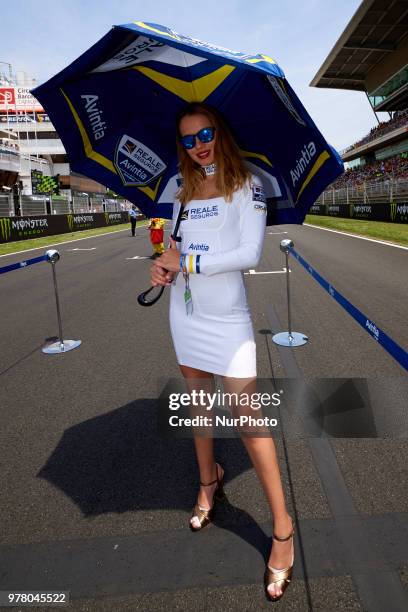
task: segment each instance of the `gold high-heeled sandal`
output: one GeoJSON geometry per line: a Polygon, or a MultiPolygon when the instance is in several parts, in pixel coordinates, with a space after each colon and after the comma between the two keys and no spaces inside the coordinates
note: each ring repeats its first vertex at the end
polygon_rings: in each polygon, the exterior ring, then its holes
{"type": "MultiPolygon", "coordinates": [[[[282,598],[291,581],[294,562],[294,551],[293,549],[291,565],[287,568],[277,569],[279,568],[271,568],[267,565],[265,573],[265,584],[266,594],[269,600],[275,602],[282,598]],[[268,588],[271,584],[275,584],[277,587],[281,588],[282,592],[280,595],[274,596],[269,592],[268,588]]],[[[294,537],[294,528],[292,525],[292,531],[289,536],[282,538],[273,534],[273,539],[280,541],[286,541],[294,537]]]]}
{"type": "Polygon", "coordinates": [[[218,463],[216,463],[216,479],[208,483],[204,483],[200,482],[200,486],[209,486],[217,482],[217,486],[214,492],[213,498],[213,502],[212,507],[208,509],[201,507],[198,503],[194,506],[192,514],[190,518],[190,522],[189,524],[192,531],[199,531],[207,525],[212,521],[214,512],[216,499],[222,498],[224,495],[223,485],[224,475],[220,480],[218,474],[218,468],[220,467],[218,463]],[[194,527],[191,521],[192,517],[197,517],[200,523],[200,527],[194,527]]]}

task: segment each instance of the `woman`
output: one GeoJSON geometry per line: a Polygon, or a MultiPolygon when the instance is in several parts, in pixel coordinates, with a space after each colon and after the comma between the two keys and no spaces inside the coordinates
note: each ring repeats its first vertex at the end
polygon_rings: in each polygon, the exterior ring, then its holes
{"type": "MultiPolygon", "coordinates": [[[[224,392],[250,394],[256,391],[256,348],[241,270],[255,267],[260,259],[266,225],[266,205],[259,179],[249,173],[227,126],[218,112],[201,103],[190,103],[177,119],[180,170],[183,180],[174,208],[173,228],[181,207],[183,207],[180,226],[181,244],[180,251],[172,238],[170,246],[151,268],[152,286],[171,284],[170,311],[170,326],[179,366],[189,389],[214,389],[213,374],[223,376],[224,392]]],[[[274,542],[265,574],[267,596],[275,601],[281,598],[290,581],[294,557],[292,520],[286,509],[274,442],[271,437],[242,437],[243,441],[262,484],[272,512],[274,527],[274,542]]],[[[212,520],[216,497],[222,495],[224,469],[214,461],[212,437],[194,436],[200,476],[200,489],[190,522],[191,530],[198,531],[212,520]]]]}

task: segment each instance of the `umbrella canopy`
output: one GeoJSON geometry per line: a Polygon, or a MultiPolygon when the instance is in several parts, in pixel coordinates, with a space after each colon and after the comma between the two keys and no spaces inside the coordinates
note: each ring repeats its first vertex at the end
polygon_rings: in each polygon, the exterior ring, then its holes
{"type": "Polygon", "coordinates": [[[227,121],[251,171],[261,177],[268,201],[268,223],[302,223],[307,211],[319,195],[343,170],[343,163],[337,152],[326,142],[285,78],[284,73],[272,58],[265,55],[248,55],[212,45],[177,33],[167,27],[150,23],[137,22],[114,27],[99,41],[70,65],[47,82],[31,91],[48,113],[66,149],[72,170],[104,184],[134,203],[149,217],[171,218],[174,196],[180,183],[176,149],[176,115],[190,101],[204,102],[218,109],[227,121]]]}

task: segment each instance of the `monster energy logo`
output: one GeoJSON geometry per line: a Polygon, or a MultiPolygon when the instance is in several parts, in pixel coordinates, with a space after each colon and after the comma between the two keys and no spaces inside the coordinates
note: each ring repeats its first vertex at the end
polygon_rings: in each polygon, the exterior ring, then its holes
{"type": "Polygon", "coordinates": [[[0,227],[2,239],[3,241],[7,241],[10,239],[11,235],[11,222],[10,218],[0,218],[0,227]]]}
{"type": "Polygon", "coordinates": [[[408,210],[408,205],[406,204],[396,205],[396,210],[395,217],[399,216],[399,221],[403,222],[407,220],[408,210]]]}
{"type": "Polygon", "coordinates": [[[397,205],[396,201],[392,201],[390,205],[390,212],[391,220],[394,221],[395,221],[397,209],[397,205]]]}
{"type": "Polygon", "coordinates": [[[122,215],[119,213],[105,213],[105,215],[109,215],[107,217],[107,224],[119,223],[122,219],[122,215]]]}
{"type": "Polygon", "coordinates": [[[72,213],[67,215],[68,226],[70,231],[73,231],[74,227],[74,222],[72,213]]]}
{"type": "Polygon", "coordinates": [[[78,215],[74,216],[74,223],[93,223],[94,220],[93,215],[78,215]]]}
{"type": "Polygon", "coordinates": [[[355,213],[358,215],[371,214],[372,210],[371,205],[355,205],[354,208],[355,213]]]}

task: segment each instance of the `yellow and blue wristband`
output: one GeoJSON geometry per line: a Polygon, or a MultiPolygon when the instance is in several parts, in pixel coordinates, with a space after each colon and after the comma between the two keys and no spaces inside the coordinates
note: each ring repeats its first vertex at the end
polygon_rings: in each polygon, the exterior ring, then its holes
{"type": "Polygon", "coordinates": [[[183,272],[183,267],[187,273],[200,273],[200,260],[201,256],[200,254],[196,255],[180,254],[180,271],[183,272]]]}

